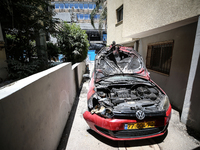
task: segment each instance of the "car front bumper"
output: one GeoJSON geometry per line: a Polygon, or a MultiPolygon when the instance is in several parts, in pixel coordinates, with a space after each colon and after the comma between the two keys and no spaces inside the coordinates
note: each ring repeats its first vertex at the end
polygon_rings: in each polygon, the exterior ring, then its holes
{"type": "Polygon", "coordinates": [[[83,115],[84,118],[92,130],[93,130],[103,136],[108,138],[112,140],[133,140],[150,138],[159,136],[163,135],[166,131],[171,115],[171,104],[170,106],[166,112],[166,116],[164,117],[148,117],[141,121],[137,120],[125,119],[116,119],[104,118],[98,115],[94,114],[92,114],[88,111],[86,111],[83,115]],[[125,124],[130,123],[147,122],[150,121],[155,121],[155,127],[151,128],[135,129],[128,129],[130,130],[125,129],[125,124]]]}

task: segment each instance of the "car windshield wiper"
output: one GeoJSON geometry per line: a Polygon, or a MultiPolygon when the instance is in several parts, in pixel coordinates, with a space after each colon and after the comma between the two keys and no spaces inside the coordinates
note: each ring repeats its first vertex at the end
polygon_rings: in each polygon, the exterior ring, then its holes
{"type": "Polygon", "coordinates": [[[97,83],[104,84],[112,84],[114,82],[106,80],[102,80],[99,82],[97,83]]]}
{"type": "Polygon", "coordinates": [[[115,80],[116,81],[103,80],[105,81],[100,81],[100,84],[104,83],[102,84],[106,83],[104,84],[119,84],[119,83],[123,84],[128,83],[133,84],[132,81],[128,80],[119,80],[121,81],[115,80]]]}
{"type": "Polygon", "coordinates": [[[113,81],[113,83],[124,83],[131,82],[133,81],[127,80],[115,80],[117,81],[113,81]]]}

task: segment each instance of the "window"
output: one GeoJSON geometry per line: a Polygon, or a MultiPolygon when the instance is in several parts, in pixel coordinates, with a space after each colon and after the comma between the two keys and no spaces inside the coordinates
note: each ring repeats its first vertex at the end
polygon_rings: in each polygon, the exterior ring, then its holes
{"type": "Polygon", "coordinates": [[[171,63],[172,59],[173,45],[174,42],[172,41],[168,41],[166,42],[162,42],[154,44],[152,44],[148,45],[147,54],[146,63],[146,67],[149,69],[163,73],[169,75],[170,71],[171,63]]]}
{"type": "Polygon", "coordinates": [[[62,2],[60,5],[60,9],[64,9],[64,4],[62,2]]]}
{"type": "Polygon", "coordinates": [[[89,4],[89,8],[91,11],[94,7],[94,5],[93,4],[89,4]]]}
{"type": "Polygon", "coordinates": [[[121,6],[116,10],[117,12],[117,22],[119,22],[123,20],[123,5],[121,6]]]}
{"type": "Polygon", "coordinates": [[[81,2],[79,5],[79,9],[83,9],[83,4],[81,2]]]}
{"type": "Polygon", "coordinates": [[[71,10],[73,6],[74,8],[74,3],[70,3],[70,8],[71,10]]]}
{"type": "Polygon", "coordinates": [[[65,9],[68,9],[69,8],[69,4],[67,3],[65,3],[65,9]]]}
{"type": "Polygon", "coordinates": [[[85,20],[89,20],[90,18],[89,19],[89,14],[85,14],[84,17],[85,20]]]}
{"type": "Polygon", "coordinates": [[[75,9],[78,9],[79,7],[78,3],[75,3],[75,9]]]}
{"type": "Polygon", "coordinates": [[[84,9],[88,9],[88,4],[86,2],[84,5],[84,9]]]}
{"type": "Polygon", "coordinates": [[[84,14],[80,14],[79,17],[80,20],[83,20],[84,18],[84,14]]]}
{"type": "Polygon", "coordinates": [[[59,9],[59,3],[56,3],[55,5],[55,9],[59,9]]]}
{"type": "Polygon", "coordinates": [[[94,19],[98,20],[100,17],[99,13],[98,15],[97,13],[94,17],[94,19]]]}
{"type": "Polygon", "coordinates": [[[77,14],[77,19],[80,20],[80,14],[77,14]]]}

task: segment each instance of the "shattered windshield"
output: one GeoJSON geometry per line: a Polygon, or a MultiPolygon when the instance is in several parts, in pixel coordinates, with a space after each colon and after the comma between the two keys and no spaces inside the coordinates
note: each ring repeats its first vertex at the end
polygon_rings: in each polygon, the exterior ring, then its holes
{"type": "Polygon", "coordinates": [[[95,62],[96,79],[98,80],[105,77],[116,75],[135,74],[139,72],[143,69],[144,69],[142,59],[141,61],[141,56],[136,54],[138,52],[134,52],[132,48],[124,47],[120,47],[114,46],[116,47],[108,48],[108,47],[103,49],[100,53],[98,53],[96,57],[95,62]]]}

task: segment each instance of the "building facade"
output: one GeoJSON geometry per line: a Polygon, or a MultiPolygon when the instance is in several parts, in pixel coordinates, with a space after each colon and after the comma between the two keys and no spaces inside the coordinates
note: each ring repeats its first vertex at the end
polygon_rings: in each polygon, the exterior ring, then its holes
{"type": "Polygon", "coordinates": [[[181,112],[181,121],[196,130],[200,131],[200,118],[198,115],[200,111],[198,107],[200,104],[199,97],[200,99],[200,94],[198,91],[200,83],[200,78],[197,77],[200,73],[200,63],[199,59],[200,47],[200,1],[196,0],[192,1],[184,0],[169,0],[165,1],[161,0],[154,1],[142,0],[139,1],[135,0],[109,0],[107,4],[108,12],[107,20],[108,24],[107,33],[108,31],[108,38],[107,43],[110,44],[114,41],[119,44],[123,44],[125,46],[131,46],[141,54],[144,59],[146,66],[150,73],[151,78],[168,94],[171,104],[181,112]]]}
{"type": "MultiPolygon", "coordinates": [[[[94,17],[94,22],[95,28],[91,25],[90,14],[95,7],[96,7],[95,0],[66,0],[64,1],[52,0],[51,3],[54,7],[57,14],[56,14],[55,18],[58,18],[69,23],[73,22],[79,25],[80,25],[81,29],[86,30],[87,36],[88,34],[88,39],[90,42],[91,43],[106,43],[107,38],[107,34],[104,26],[101,31],[102,32],[99,32],[98,27],[98,21],[100,17],[100,13],[98,14],[97,13],[94,17]]],[[[100,7],[100,11],[101,12],[102,9],[100,7]]]]}

